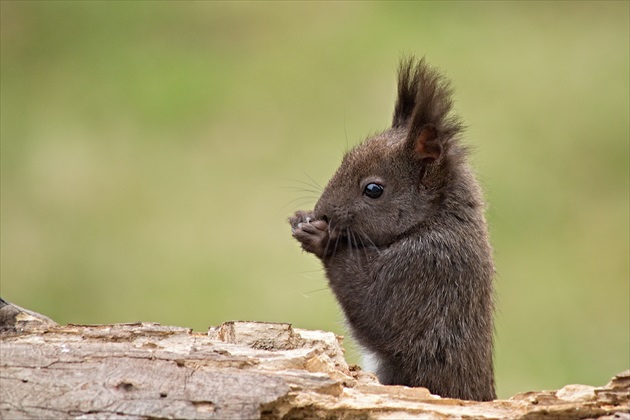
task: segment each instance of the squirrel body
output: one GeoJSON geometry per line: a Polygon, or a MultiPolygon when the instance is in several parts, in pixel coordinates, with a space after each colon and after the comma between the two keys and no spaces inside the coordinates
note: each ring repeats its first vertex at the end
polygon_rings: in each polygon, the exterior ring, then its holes
{"type": "Polygon", "coordinates": [[[346,153],[340,166],[325,188],[313,211],[298,211],[290,220],[293,235],[305,249],[321,259],[331,288],[344,312],[352,334],[375,362],[378,379],[384,384],[427,387],[432,393],[445,397],[484,401],[496,399],[493,368],[493,285],[494,269],[484,213],[485,205],[480,188],[466,160],[466,150],[459,140],[463,127],[458,118],[452,114],[452,89],[443,76],[423,60],[402,59],[398,74],[398,91],[392,127],[373,137],[346,153]]]}

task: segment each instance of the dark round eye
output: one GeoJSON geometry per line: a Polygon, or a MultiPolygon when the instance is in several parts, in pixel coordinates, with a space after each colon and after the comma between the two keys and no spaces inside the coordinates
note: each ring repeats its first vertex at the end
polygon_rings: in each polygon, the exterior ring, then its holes
{"type": "Polygon", "coordinates": [[[365,186],[364,193],[364,195],[370,198],[375,199],[381,196],[384,190],[384,186],[374,183],[370,183],[365,186]]]}

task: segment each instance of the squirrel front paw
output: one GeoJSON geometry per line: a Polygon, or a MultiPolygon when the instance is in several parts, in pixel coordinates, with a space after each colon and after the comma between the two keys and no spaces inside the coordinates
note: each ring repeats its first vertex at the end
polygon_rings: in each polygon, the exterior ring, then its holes
{"type": "Polygon", "coordinates": [[[299,241],[302,247],[305,251],[310,252],[321,258],[329,251],[331,239],[328,223],[324,220],[316,220],[312,211],[298,211],[289,219],[292,229],[292,236],[299,241]]]}

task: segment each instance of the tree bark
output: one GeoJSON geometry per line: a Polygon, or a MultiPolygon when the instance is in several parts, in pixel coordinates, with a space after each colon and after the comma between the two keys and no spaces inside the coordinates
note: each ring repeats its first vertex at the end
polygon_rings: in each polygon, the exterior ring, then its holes
{"type": "Polygon", "coordinates": [[[0,417],[4,419],[26,418],[149,419],[354,418],[460,418],[465,417],[489,419],[570,418],[615,418],[630,419],[630,370],[619,374],[606,386],[569,385],[557,391],[531,392],[517,395],[509,399],[482,403],[442,398],[431,395],[427,389],[380,385],[374,376],[346,363],[341,345],[341,338],[329,332],[295,329],[286,324],[233,321],[209,330],[207,334],[195,333],[186,328],[164,326],[153,323],[59,326],[48,318],[0,300],[0,417]]]}

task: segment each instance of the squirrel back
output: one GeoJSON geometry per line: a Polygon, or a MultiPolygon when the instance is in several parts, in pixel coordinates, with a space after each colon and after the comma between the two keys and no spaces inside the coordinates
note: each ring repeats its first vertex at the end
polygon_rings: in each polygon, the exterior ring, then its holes
{"type": "Polygon", "coordinates": [[[401,62],[398,77],[398,94],[391,128],[367,140],[347,153],[338,169],[325,188],[313,211],[299,211],[290,219],[293,235],[306,251],[313,253],[322,260],[331,287],[344,312],[353,335],[376,363],[376,373],[382,383],[427,387],[431,392],[447,397],[476,400],[495,399],[493,364],[493,283],[494,269],[484,213],[485,206],[480,188],[467,162],[466,149],[460,142],[463,124],[452,112],[452,88],[441,74],[423,61],[409,58],[401,62]]]}

